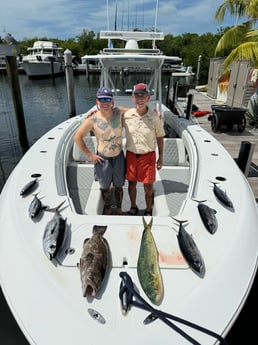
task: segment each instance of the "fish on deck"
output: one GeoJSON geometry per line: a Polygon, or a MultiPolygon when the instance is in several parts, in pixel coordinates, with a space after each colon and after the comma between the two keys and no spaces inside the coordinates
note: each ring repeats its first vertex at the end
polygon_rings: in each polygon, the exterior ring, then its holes
{"type": "Polygon", "coordinates": [[[55,213],[51,220],[47,223],[43,236],[43,248],[45,253],[49,260],[51,260],[55,259],[63,245],[65,241],[67,230],[66,223],[66,219],[63,218],[59,211],[60,207],[62,206],[64,202],[63,202],[55,208],[49,209],[46,210],[50,212],[55,212],[55,213]]]}
{"type": "Polygon", "coordinates": [[[145,293],[152,303],[156,304],[156,305],[160,304],[164,293],[163,282],[159,265],[159,254],[152,234],[152,230],[153,216],[148,225],[143,216],[144,231],[142,235],[140,249],[137,264],[137,272],[139,280],[143,289],[145,293]]]}
{"type": "Polygon", "coordinates": [[[80,262],[79,266],[80,270],[81,281],[83,297],[92,296],[90,297],[95,297],[99,290],[104,280],[110,260],[110,252],[109,245],[107,241],[103,236],[106,231],[107,226],[102,226],[94,225],[92,233],[92,237],[84,240],[83,246],[83,250],[81,255],[80,262]]]}
{"type": "Polygon", "coordinates": [[[38,178],[36,178],[30,181],[22,188],[20,192],[20,196],[24,197],[28,195],[37,188],[38,184],[38,178]]]}
{"type": "Polygon", "coordinates": [[[214,209],[203,203],[207,200],[201,200],[203,201],[194,200],[198,202],[198,210],[203,223],[205,227],[209,232],[209,233],[214,234],[217,230],[218,226],[218,222],[216,216],[217,211],[214,209]]]}
{"type": "Polygon", "coordinates": [[[200,277],[203,278],[205,274],[205,270],[206,272],[204,261],[200,252],[196,244],[191,235],[189,235],[182,224],[187,221],[185,220],[180,220],[173,218],[175,220],[180,223],[179,224],[179,229],[178,234],[177,236],[180,249],[185,259],[189,265],[192,270],[200,277]]]}
{"type": "Polygon", "coordinates": [[[222,189],[217,186],[217,182],[211,182],[214,184],[213,191],[218,200],[225,206],[231,209],[234,209],[232,201],[230,199],[226,193],[222,189]]]}
{"type": "Polygon", "coordinates": [[[28,212],[31,219],[33,219],[37,217],[40,213],[42,210],[47,209],[47,206],[43,206],[41,200],[37,197],[38,193],[32,195],[34,195],[34,197],[29,206],[28,212]]]}

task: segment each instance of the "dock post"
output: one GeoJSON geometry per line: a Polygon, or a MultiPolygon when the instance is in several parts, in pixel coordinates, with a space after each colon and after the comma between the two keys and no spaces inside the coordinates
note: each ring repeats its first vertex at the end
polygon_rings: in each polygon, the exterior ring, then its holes
{"type": "Polygon", "coordinates": [[[239,167],[242,171],[246,177],[248,176],[251,164],[253,152],[254,150],[255,144],[248,141],[242,141],[241,144],[238,157],[236,161],[239,167]]]}
{"type": "Polygon", "coordinates": [[[173,87],[173,92],[171,106],[171,110],[174,114],[175,112],[176,107],[176,103],[178,88],[178,82],[175,82],[175,84],[171,86],[173,87]]]}
{"type": "Polygon", "coordinates": [[[189,119],[190,119],[191,114],[192,110],[193,100],[193,94],[189,94],[188,97],[186,112],[186,118],[189,119]]]}
{"type": "Polygon", "coordinates": [[[11,86],[13,102],[16,116],[17,128],[18,126],[19,139],[23,153],[24,153],[29,149],[29,145],[27,135],[25,122],[24,115],[22,99],[21,94],[17,67],[16,56],[6,56],[7,66],[7,73],[9,81],[11,86]]]}
{"type": "Polygon", "coordinates": [[[65,67],[66,82],[67,88],[68,102],[69,112],[69,116],[72,117],[76,115],[75,105],[74,90],[73,70],[72,65],[72,52],[68,49],[66,49],[64,53],[65,67]]]}

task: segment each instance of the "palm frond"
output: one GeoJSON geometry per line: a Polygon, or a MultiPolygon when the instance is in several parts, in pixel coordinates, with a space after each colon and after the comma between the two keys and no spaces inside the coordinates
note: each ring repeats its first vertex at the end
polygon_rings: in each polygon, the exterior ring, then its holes
{"type": "Polygon", "coordinates": [[[240,61],[249,61],[249,63],[253,66],[257,66],[258,60],[258,46],[256,42],[245,42],[234,49],[227,57],[223,63],[223,65],[224,69],[228,69],[233,62],[240,61]]]}
{"type": "Polygon", "coordinates": [[[249,23],[245,23],[235,26],[232,27],[225,32],[218,42],[215,51],[215,56],[217,56],[222,52],[227,49],[232,49],[243,42],[249,29],[249,23]]]}
{"type": "Polygon", "coordinates": [[[251,38],[253,42],[254,41],[258,41],[258,29],[254,29],[256,30],[252,30],[248,31],[246,35],[247,39],[251,38]]]}
{"type": "MultiPolygon", "coordinates": [[[[220,5],[216,12],[214,17],[217,22],[223,22],[226,14],[227,12],[233,17],[239,18],[248,16],[248,9],[249,1],[237,0],[227,0],[222,4],[220,5]]],[[[256,1],[258,0],[254,0],[252,1],[256,1]]]]}
{"type": "Polygon", "coordinates": [[[258,19],[258,0],[251,0],[247,6],[247,9],[248,17],[255,19],[258,19]]]}

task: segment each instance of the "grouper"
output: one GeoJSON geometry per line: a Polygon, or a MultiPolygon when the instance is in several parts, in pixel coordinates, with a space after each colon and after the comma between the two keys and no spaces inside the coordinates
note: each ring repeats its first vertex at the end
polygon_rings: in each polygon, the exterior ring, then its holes
{"type": "Polygon", "coordinates": [[[104,280],[110,260],[110,251],[109,246],[107,240],[103,236],[108,226],[103,226],[93,225],[92,237],[85,239],[83,245],[83,250],[80,259],[80,263],[79,265],[80,269],[81,281],[83,297],[92,296],[90,297],[95,297],[99,290],[104,280]]]}

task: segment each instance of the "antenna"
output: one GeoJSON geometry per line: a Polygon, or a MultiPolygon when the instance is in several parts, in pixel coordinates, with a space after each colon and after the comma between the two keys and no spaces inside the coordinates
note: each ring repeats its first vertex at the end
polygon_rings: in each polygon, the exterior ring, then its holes
{"type": "Polygon", "coordinates": [[[154,29],[156,33],[157,27],[157,20],[158,6],[158,2],[160,1],[156,0],[156,4],[155,17],[155,22],[154,29]]]}
{"type": "Polygon", "coordinates": [[[116,2],[115,13],[115,20],[114,29],[116,32],[117,28],[117,4],[116,2]]]}
{"type": "MultiPolygon", "coordinates": [[[[154,30],[156,33],[157,29],[157,20],[158,6],[158,0],[156,0],[156,4],[155,17],[155,21],[154,30]]],[[[156,47],[155,40],[153,40],[152,47],[154,50],[156,47]]]]}
{"type": "Polygon", "coordinates": [[[109,31],[109,1],[107,0],[107,31],[109,31]]]}

